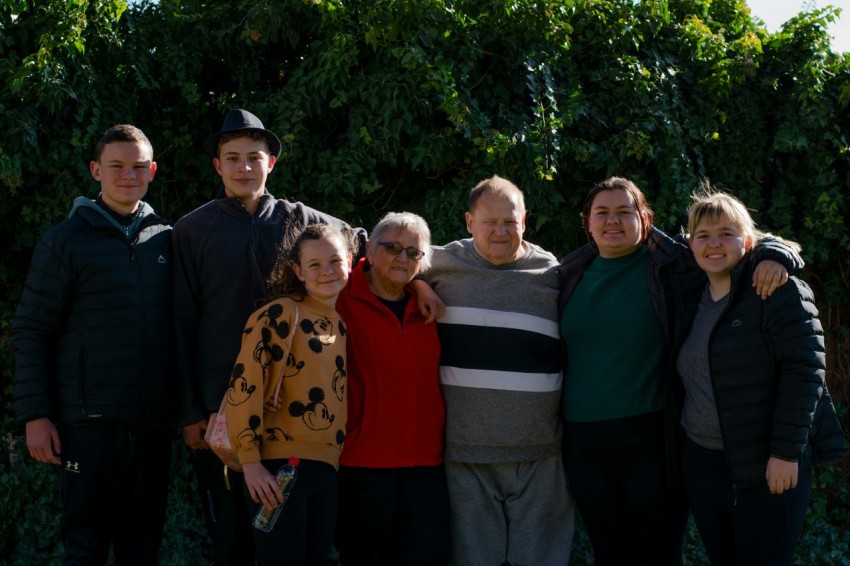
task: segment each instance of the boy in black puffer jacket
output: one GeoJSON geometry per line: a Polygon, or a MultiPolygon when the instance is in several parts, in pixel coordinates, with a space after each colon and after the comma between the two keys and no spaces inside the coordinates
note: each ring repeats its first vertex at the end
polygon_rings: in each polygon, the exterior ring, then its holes
{"type": "Polygon", "coordinates": [[[62,466],[59,477],[62,503],[61,531],[66,563],[105,564],[112,544],[116,563],[156,564],[165,518],[172,432],[171,288],[170,227],[142,200],[156,171],[152,146],[143,132],[132,125],[117,125],[106,131],[98,144],[89,172],[102,185],[98,199],[76,198],[70,217],[52,228],[38,244],[12,326],[16,365],[14,403],[17,419],[25,424],[28,452],[40,462],[62,466]]]}

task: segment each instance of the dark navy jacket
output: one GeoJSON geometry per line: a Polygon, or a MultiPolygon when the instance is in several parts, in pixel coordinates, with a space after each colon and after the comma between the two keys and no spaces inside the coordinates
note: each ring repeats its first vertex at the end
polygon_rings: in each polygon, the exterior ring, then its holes
{"type": "Polygon", "coordinates": [[[76,199],[70,217],[49,230],[35,249],[29,274],[12,324],[16,374],[13,396],[16,415],[21,423],[45,417],[63,423],[122,422],[140,424],[166,425],[172,421],[177,394],[172,362],[171,287],[171,229],[145,202],[131,225],[124,227],[91,200],[83,197],[76,199]]]}

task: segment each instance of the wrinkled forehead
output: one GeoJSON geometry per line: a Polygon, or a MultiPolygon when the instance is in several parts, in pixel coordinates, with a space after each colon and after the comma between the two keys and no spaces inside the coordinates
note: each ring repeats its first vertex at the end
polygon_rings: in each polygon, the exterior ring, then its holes
{"type": "Polygon", "coordinates": [[[381,236],[381,241],[398,241],[408,243],[412,245],[418,245],[421,239],[420,234],[416,231],[405,226],[391,225],[386,227],[386,228],[381,236]]]}
{"type": "Polygon", "coordinates": [[[501,192],[490,191],[479,198],[471,212],[477,216],[521,216],[525,211],[523,202],[517,195],[510,192],[501,192]]]}

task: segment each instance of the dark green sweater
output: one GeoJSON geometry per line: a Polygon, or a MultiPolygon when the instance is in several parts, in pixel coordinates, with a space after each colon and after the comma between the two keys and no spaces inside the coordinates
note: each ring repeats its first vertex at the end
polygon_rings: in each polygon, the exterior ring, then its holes
{"type": "Polygon", "coordinates": [[[648,254],[646,246],[641,246],[638,251],[625,257],[610,259],[596,257],[584,274],[566,306],[561,319],[561,334],[568,352],[564,391],[563,415],[567,420],[581,422],[608,420],[660,411],[662,399],[661,392],[662,381],[660,363],[664,348],[664,339],[653,308],[647,284],[648,254]]]}

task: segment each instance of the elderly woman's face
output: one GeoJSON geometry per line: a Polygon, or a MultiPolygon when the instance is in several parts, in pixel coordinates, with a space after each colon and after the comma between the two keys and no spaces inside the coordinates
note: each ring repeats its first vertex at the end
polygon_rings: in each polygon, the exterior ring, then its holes
{"type": "MultiPolygon", "coordinates": [[[[406,251],[411,250],[421,250],[419,236],[415,232],[402,228],[389,228],[382,235],[379,242],[370,242],[367,248],[372,249],[374,244],[374,251],[367,252],[367,257],[371,265],[371,273],[373,278],[377,278],[382,285],[401,288],[408,284],[419,272],[422,259],[411,259],[406,251]],[[395,244],[403,249],[397,254],[392,254],[384,244],[395,244]]],[[[399,248],[390,247],[394,250],[399,248]]]]}

